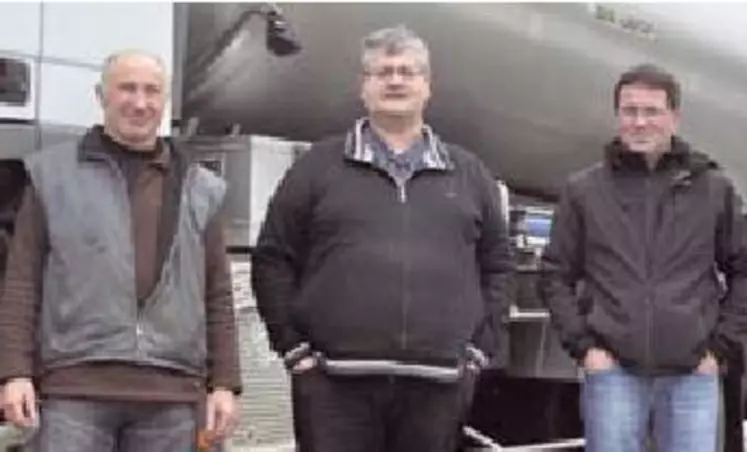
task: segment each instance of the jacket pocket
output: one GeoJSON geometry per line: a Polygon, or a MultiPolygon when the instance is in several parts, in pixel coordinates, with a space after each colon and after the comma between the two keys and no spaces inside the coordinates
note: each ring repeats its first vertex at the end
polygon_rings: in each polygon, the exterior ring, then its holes
{"type": "Polygon", "coordinates": [[[597,302],[589,302],[588,306],[589,312],[586,318],[588,328],[600,346],[610,352],[615,358],[628,360],[642,353],[641,350],[643,346],[642,339],[638,337],[632,329],[635,322],[630,318],[631,314],[626,312],[622,313],[611,313],[606,306],[597,302]]]}
{"type": "Polygon", "coordinates": [[[659,307],[654,310],[653,326],[650,332],[654,363],[657,367],[679,369],[691,369],[696,367],[700,361],[702,344],[706,341],[709,334],[706,327],[701,307],[689,304],[678,306],[667,306],[659,307]]]}

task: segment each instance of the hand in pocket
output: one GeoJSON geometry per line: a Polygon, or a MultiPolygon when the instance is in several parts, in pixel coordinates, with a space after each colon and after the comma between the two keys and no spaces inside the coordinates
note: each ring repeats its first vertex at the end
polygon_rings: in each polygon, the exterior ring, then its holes
{"type": "Polygon", "coordinates": [[[717,360],[713,354],[709,350],[701,360],[696,370],[697,373],[705,375],[719,375],[719,365],[717,360]]]}
{"type": "Polygon", "coordinates": [[[616,365],[616,361],[610,353],[603,349],[595,348],[591,348],[587,352],[584,358],[583,365],[585,371],[590,372],[599,372],[612,369],[616,365]]]}
{"type": "Polygon", "coordinates": [[[302,374],[314,368],[318,365],[318,361],[316,357],[312,356],[309,356],[302,359],[295,364],[292,369],[292,373],[296,375],[302,374]]]}

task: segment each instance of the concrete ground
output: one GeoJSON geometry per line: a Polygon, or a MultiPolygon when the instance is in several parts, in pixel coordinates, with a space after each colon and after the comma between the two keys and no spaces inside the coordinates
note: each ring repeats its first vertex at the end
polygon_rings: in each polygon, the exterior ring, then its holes
{"type": "MultiPolygon", "coordinates": [[[[8,449],[22,442],[26,434],[24,431],[4,425],[0,425],[0,452],[12,452],[8,449]]],[[[248,447],[232,446],[227,446],[224,452],[295,452],[295,448],[293,444],[282,444],[284,445],[266,446],[252,446],[248,447]]],[[[493,448],[488,447],[484,448],[473,449],[467,452],[497,452],[501,451],[510,452],[535,452],[556,450],[568,450],[566,449],[558,449],[554,447],[513,447],[501,448],[497,446],[493,448]]],[[[747,421],[744,428],[747,430],[747,421]]],[[[747,441],[745,444],[747,450],[747,441]]]]}
{"type": "Polygon", "coordinates": [[[226,447],[226,452],[295,452],[295,448],[294,444],[286,444],[288,445],[266,446],[262,446],[240,447],[236,446],[232,447],[226,447]]]}
{"type": "MultiPolygon", "coordinates": [[[[0,452],[10,452],[9,448],[22,444],[30,432],[24,432],[23,430],[5,425],[0,425],[0,452]]],[[[250,447],[226,446],[225,452],[295,452],[295,448],[293,444],[283,444],[285,445],[267,446],[254,446],[250,447]]]]}

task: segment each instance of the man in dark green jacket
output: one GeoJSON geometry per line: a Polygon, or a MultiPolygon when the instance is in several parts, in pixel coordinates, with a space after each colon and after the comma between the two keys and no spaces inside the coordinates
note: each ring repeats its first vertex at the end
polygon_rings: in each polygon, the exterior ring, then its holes
{"type": "Polygon", "coordinates": [[[742,202],[732,183],[706,155],[697,152],[675,134],[680,112],[680,88],[673,76],[655,66],[641,65],[623,74],[615,88],[614,105],[620,134],[606,146],[601,162],[572,176],[564,188],[555,214],[550,243],[542,256],[542,293],[566,349],[583,366],[585,377],[582,400],[588,452],[642,452],[650,419],[659,452],[710,452],[716,449],[720,369],[731,360],[741,361],[747,325],[747,244],[742,202]],[[578,282],[584,282],[581,293],[576,292],[578,282]]]}

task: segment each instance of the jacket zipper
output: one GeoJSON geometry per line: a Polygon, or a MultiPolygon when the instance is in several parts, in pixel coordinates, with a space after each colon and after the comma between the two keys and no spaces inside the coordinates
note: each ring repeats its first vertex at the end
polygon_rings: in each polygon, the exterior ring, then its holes
{"type": "Polygon", "coordinates": [[[405,204],[407,201],[407,195],[405,183],[401,183],[397,183],[398,189],[399,200],[401,204],[405,204]]]}
{"type": "MultiPolygon", "coordinates": [[[[404,351],[408,349],[408,317],[410,300],[408,287],[409,273],[409,248],[405,247],[405,252],[404,261],[402,264],[402,304],[401,308],[402,324],[402,329],[400,339],[401,350],[404,351]]],[[[406,238],[409,228],[409,206],[407,206],[407,197],[406,181],[397,181],[398,200],[402,206],[402,235],[406,238]]]]}
{"type": "Polygon", "coordinates": [[[651,291],[651,281],[653,270],[652,260],[653,232],[652,218],[653,214],[652,209],[652,204],[655,205],[655,194],[651,192],[653,172],[646,175],[645,188],[645,215],[644,219],[645,235],[644,256],[645,254],[645,276],[646,280],[645,289],[645,310],[646,314],[645,319],[645,366],[647,369],[651,367],[651,361],[652,347],[651,340],[653,324],[653,303],[651,291]]]}

